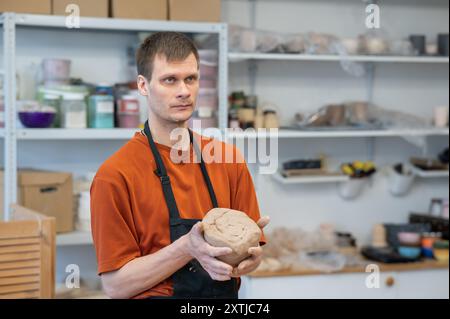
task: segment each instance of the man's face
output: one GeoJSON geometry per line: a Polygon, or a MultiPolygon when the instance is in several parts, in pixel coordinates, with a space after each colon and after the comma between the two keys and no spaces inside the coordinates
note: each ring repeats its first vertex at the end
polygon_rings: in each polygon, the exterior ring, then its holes
{"type": "Polygon", "coordinates": [[[197,98],[199,87],[199,77],[198,64],[194,54],[190,54],[184,61],[168,62],[165,56],[157,55],[154,60],[152,76],[148,86],[149,100],[149,110],[151,114],[168,123],[180,123],[188,121],[193,113],[197,98]]]}

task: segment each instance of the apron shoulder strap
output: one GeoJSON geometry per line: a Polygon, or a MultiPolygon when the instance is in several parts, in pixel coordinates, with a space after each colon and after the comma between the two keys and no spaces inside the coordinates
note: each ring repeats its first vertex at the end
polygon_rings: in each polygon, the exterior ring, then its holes
{"type": "Polygon", "coordinates": [[[156,163],[157,168],[154,172],[160,179],[165,200],[169,211],[169,215],[171,219],[177,219],[180,217],[179,212],[173,192],[171,185],[170,178],[167,173],[165,166],[158,150],[155,144],[150,131],[148,121],[145,124],[144,131],[146,135],[152,152],[156,163]]]}
{"type": "Polygon", "coordinates": [[[202,154],[193,136],[193,132],[189,129],[190,139],[193,144],[195,152],[200,159],[200,165],[202,173],[203,176],[208,189],[209,194],[214,208],[218,208],[218,203],[214,190],[213,186],[208,173],[207,170],[206,166],[203,160],[202,154]]]}
{"type": "MultiPolygon", "coordinates": [[[[145,136],[146,135],[152,152],[156,163],[157,168],[154,173],[160,178],[163,192],[170,216],[171,219],[179,219],[180,216],[171,184],[170,177],[168,176],[166,168],[158,150],[154,141],[147,120],[144,127],[145,136]]],[[[193,132],[189,129],[190,140],[198,157],[200,158],[200,167],[214,208],[218,208],[218,203],[216,195],[205,164],[200,150],[193,136],[193,132]]]]}

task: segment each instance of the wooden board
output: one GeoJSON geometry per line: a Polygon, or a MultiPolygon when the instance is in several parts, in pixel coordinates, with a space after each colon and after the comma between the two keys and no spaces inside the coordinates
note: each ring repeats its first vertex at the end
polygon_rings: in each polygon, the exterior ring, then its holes
{"type": "Polygon", "coordinates": [[[40,267],[40,260],[38,259],[34,260],[19,261],[7,262],[1,262],[0,265],[0,270],[9,270],[25,268],[36,267],[40,267]]]}
{"type": "Polygon", "coordinates": [[[41,278],[37,275],[26,275],[28,276],[24,276],[10,277],[0,278],[0,287],[4,286],[20,284],[35,283],[39,283],[41,278]]]}
{"type": "Polygon", "coordinates": [[[7,298],[54,298],[55,282],[55,219],[32,211],[17,205],[12,205],[12,220],[8,222],[0,222],[0,299],[7,298]]]}
{"type": "Polygon", "coordinates": [[[40,237],[22,237],[24,238],[6,239],[0,239],[0,247],[4,246],[33,245],[35,244],[40,245],[40,237]]]}
{"type": "Polygon", "coordinates": [[[19,292],[32,291],[39,290],[40,288],[40,284],[38,283],[29,283],[29,284],[9,285],[4,286],[0,286],[0,297],[2,294],[15,293],[19,292]]]}
{"type": "Polygon", "coordinates": [[[40,297],[40,292],[39,290],[36,290],[32,291],[28,291],[18,292],[14,293],[0,294],[0,299],[35,299],[40,297]]]}
{"type": "Polygon", "coordinates": [[[38,267],[31,267],[19,269],[12,269],[0,270],[0,283],[2,278],[9,277],[23,276],[34,275],[39,275],[40,273],[40,266],[38,267]]]}
{"type": "MultiPolygon", "coordinates": [[[[356,266],[354,267],[346,267],[340,271],[329,273],[322,272],[314,269],[298,268],[284,270],[278,271],[256,271],[248,275],[251,277],[266,277],[289,276],[321,275],[335,274],[346,273],[365,273],[365,266],[356,266]]],[[[380,263],[374,262],[368,262],[368,264],[377,264],[382,272],[397,271],[427,270],[432,269],[449,269],[449,262],[441,262],[433,260],[427,260],[422,262],[407,263],[389,264],[380,263]]]]}
{"type": "Polygon", "coordinates": [[[38,242],[37,244],[25,245],[16,245],[0,246],[0,256],[3,254],[25,252],[40,252],[40,245],[38,242]]]}

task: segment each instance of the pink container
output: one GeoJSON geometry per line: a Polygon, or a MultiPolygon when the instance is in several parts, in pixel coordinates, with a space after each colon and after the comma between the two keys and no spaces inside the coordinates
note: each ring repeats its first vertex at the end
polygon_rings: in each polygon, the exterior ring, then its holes
{"type": "Polygon", "coordinates": [[[70,78],[70,74],[71,62],[70,60],[49,58],[43,60],[42,64],[43,78],[45,82],[49,82],[62,83],[68,82],[70,78]]]}
{"type": "Polygon", "coordinates": [[[2,96],[0,96],[0,127],[3,128],[5,123],[4,122],[4,103],[3,101],[4,97],[2,96]]]}
{"type": "Polygon", "coordinates": [[[218,51],[216,50],[206,50],[200,49],[202,50],[198,50],[200,61],[211,62],[217,62],[218,60],[218,51]]]}
{"type": "Polygon", "coordinates": [[[217,88],[217,79],[211,78],[210,79],[208,78],[205,79],[201,78],[199,84],[200,84],[200,88],[217,88]]]}
{"type": "Polygon", "coordinates": [[[218,93],[216,89],[214,89],[200,88],[197,101],[197,107],[208,107],[214,109],[218,108],[218,93]]]}
{"type": "Polygon", "coordinates": [[[124,95],[118,101],[118,108],[117,112],[118,124],[120,128],[138,128],[140,124],[140,109],[138,100],[135,96],[131,95],[124,95]]]}
{"type": "Polygon", "coordinates": [[[217,63],[202,61],[200,61],[200,77],[203,78],[212,78],[217,79],[218,70],[218,66],[217,63]]]}
{"type": "Polygon", "coordinates": [[[421,235],[420,233],[410,232],[400,232],[397,234],[400,244],[405,245],[420,245],[421,241],[421,235]]]}
{"type": "Polygon", "coordinates": [[[140,119],[139,112],[136,116],[136,114],[129,114],[123,113],[125,114],[118,114],[118,123],[120,128],[138,128],[140,124],[140,119]]]}
{"type": "Polygon", "coordinates": [[[189,126],[191,129],[195,129],[201,127],[201,129],[212,128],[217,128],[218,124],[217,119],[216,117],[209,118],[205,118],[191,117],[191,119],[189,121],[189,126]],[[195,123],[195,127],[194,125],[195,123]]]}

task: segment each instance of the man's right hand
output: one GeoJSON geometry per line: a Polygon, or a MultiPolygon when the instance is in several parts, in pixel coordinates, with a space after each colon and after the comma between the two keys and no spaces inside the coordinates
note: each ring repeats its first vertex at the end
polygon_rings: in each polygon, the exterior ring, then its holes
{"type": "Polygon", "coordinates": [[[213,280],[220,281],[226,281],[231,280],[231,276],[233,269],[233,267],[215,258],[221,256],[223,256],[232,253],[232,249],[227,247],[213,247],[206,242],[203,236],[203,224],[200,222],[194,225],[190,232],[186,236],[186,245],[187,253],[198,261],[213,280]]]}

